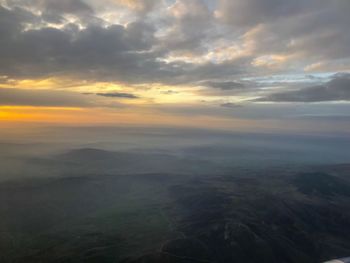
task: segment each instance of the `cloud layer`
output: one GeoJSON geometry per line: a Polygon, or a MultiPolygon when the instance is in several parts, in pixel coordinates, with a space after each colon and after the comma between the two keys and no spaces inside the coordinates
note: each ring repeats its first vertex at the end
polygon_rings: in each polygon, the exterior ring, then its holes
{"type": "Polygon", "coordinates": [[[206,80],[232,81],[243,76],[253,74],[269,74],[276,71],[285,73],[291,70],[309,69],[320,70],[329,64],[347,66],[350,58],[350,35],[348,31],[350,5],[345,1],[338,0],[326,1],[315,0],[305,1],[248,0],[186,1],[180,0],[167,2],[146,0],[142,1],[121,0],[117,1],[104,1],[110,8],[109,14],[97,1],[47,0],[6,1],[2,0],[0,10],[1,54],[0,74],[18,78],[35,78],[61,74],[79,78],[136,83],[190,83],[206,80]],[[119,19],[112,20],[112,14],[119,14],[119,19]]]}
{"type": "Polygon", "coordinates": [[[274,93],[266,97],[258,100],[263,101],[286,102],[313,102],[336,101],[350,101],[350,74],[341,74],[336,76],[331,80],[324,84],[305,88],[289,91],[274,93]]]}
{"type": "Polygon", "coordinates": [[[70,92],[64,92],[48,90],[29,90],[10,88],[0,88],[0,106],[33,106],[56,107],[86,107],[94,105],[83,97],[78,94],[70,92]]]}
{"type": "MultiPolygon", "coordinates": [[[[276,117],[277,106],[283,108],[287,104],[309,103],[309,105],[350,102],[350,28],[350,2],[342,0],[191,0],[0,0],[0,105],[80,107],[110,107],[118,99],[131,107],[136,105],[160,112],[170,106],[189,115],[194,112],[207,116],[216,116],[228,118],[234,113],[236,118],[250,116],[276,117]],[[34,84],[43,80],[54,80],[54,85],[34,84]],[[22,84],[30,82],[31,86],[22,84]]],[[[301,115],[318,115],[310,107],[301,115]]],[[[344,116],[343,108],[339,107],[332,115],[344,116]]],[[[317,108],[324,116],[330,108],[317,108]]]]}
{"type": "Polygon", "coordinates": [[[96,95],[104,97],[115,98],[121,98],[132,99],[136,99],[139,97],[133,94],[127,93],[113,92],[109,92],[111,93],[96,93],[96,95]]]}

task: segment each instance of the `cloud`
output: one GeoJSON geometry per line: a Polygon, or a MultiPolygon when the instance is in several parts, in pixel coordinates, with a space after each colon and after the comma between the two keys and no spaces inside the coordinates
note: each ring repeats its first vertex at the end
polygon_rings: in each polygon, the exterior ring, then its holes
{"type": "Polygon", "coordinates": [[[162,69],[162,63],[156,61],[156,54],[152,53],[153,29],[150,25],[140,22],[129,23],[127,26],[113,25],[105,28],[101,25],[92,25],[82,30],[71,30],[70,26],[59,29],[50,27],[34,30],[22,31],[22,21],[17,17],[20,16],[18,9],[12,11],[0,7],[0,16],[3,20],[0,26],[2,34],[0,55],[2,58],[0,62],[0,75],[6,75],[13,78],[43,78],[58,75],[70,76],[77,79],[106,80],[110,81],[115,80],[130,82],[136,82],[145,81],[146,75],[151,79],[166,73],[166,69],[162,69]]]}
{"type": "Polygon", "coordinates": [[[131,99],[135,99],[139,98],[139,97],[133,94],[127,93],[114,92],[110,93],[96,93],[96,95],[105,97],[116,98],[122,98],[131,99]]]}
{"type": "Polygon", "coordinates": [[[242,62],[227,64],[219,64],[207,63],[199,65],[179,61],[170,63],[160,60],[166,50],[160,51],[154,47],[158,44],[155,35],[155,28],[150,23],[138,21],[132,22],[124,26],[116,24],[108,26],[92,24],[81,30],[70,23],[61,28],[47,27],[36,29],[23,30],[23,26],[29,20],[22,14],[36,16],[20,8],[8,9],[0,6],[0,14],[1,20],[0,29],[2,33],[0,54],[1,58],[0,65],[0,74],[16,79],[26,79],[45,78],[53,76],[61,76],[92,81],[114,81],[132,83],[169,83],[176,84],[197,81],[205,76],[220,78],[228,71],[232,74],[239,73],[242,62]]]}
{"type": "Polygon", "coordinates": [[[59,0],[61,1],[53,0],[33,0],[33,2],[37,2],[38,4],[42,6],[43,9],[51,14],[74,14],[85,13],[92,14],[93,12],[92,8],[84,2],[80,0],[59,0]]]}
{"type": "Polygon", "coordinates": [[[295,90],[280,92],[271,94],[258,100],[259,101],[287,102],[314,102],[337,101],[350,101],[350,74],[337,74],[328,82],[324,84],[295,90]]]}
{"type": "MultiPolygon", "coordinates": [[[[13,9],[17,9],[19,8],[38,13],[40,12],[39,18],[46,22],[58,24],[63,22],[66,20],[65,15],[72,15],[81,20],[82,23],[85,19],[85,22],[90,19],[90,23],[94,18],[94,11],[91,6],[90,6],[82,0],[59,0],[61,1],[53,0],[10,0],[5,2],[7,6],[13,9]]],[[[39,19],[37,23],[40,23],[39,19]]]]}
{"type": "Polygon", "coordinates": [[[238,82],[233,81],[217,82],[210,81],[205,83],[206,86],[209,87],[217,89],[226,90],[232,90],[241,89],[245,88],[245,84],[238,82]]]}
{"type": "Polygon", "coordinates": [[[87,100],[79,94],[71,92],[63,91],[41,90],[30,90],[10,88],[0,88],[0,106],[32,106],[55,107],[85,107],[92,106],[95,104],[91,101],[87,100]]]}
{"type": "Polygon", "coordinates": [[[164,90],[166,91],[161,91],[161,94],[170,95],[178,94],[180,92],[173,90],[164,90]]]}
{"type": "MultiPolygon", "coordinates": [[[[240,30],[244,31],[243,46],[250,47],[250,50],[255,59],[267,57],[281,57],[285,58],[284,63],[278,66],[277,70],[283,71],[297,70],[303,62],[306,66],[319,62],[336,64],[338,59],[350,58],[350,39],[349,34],[343,34],[348,31],[347,26],[350,22],[348,14],[350,11],[350,5],[348,1],[324,1],[314,0],[304,1],[298,0],[294,1],[282,0],[253,0],[239,1],[221,0],[216,14],[219,21],[233,28],[233,32],[240,30]]],[[[269,68],[270,63],[266,63],[266,72],[276,70],[276,68],[269,68]]]]}
{"type": "Polygon", "coordinates": [[[229,103],[224,103],[220,104],[221,107],[228,108],[235,108],[242,107],[242,105],[234,103],[228,102],[229,103]]]}
{"type": "Polygon", "coordinates": [[[346,34],[350,20],[349,16],[350,4],[342,0],[327,1],[311,0],[307,1],[263,0],[160,1],[148,0],[137,1],[131,0],[103,0],[110,3],[107,7],[114,6],[111,10],[100,9],[101,1],[93,0],[86,1],[80,0],[0,0],[0,19],[1,49],[0,74],[15,79],[32,79],[58,76],[94,82],[147,83],[158,83],[174,85],[196,85],[207,81],[208,87],[222,91],[242,89],[241,83],[231,80],[251,76],[293,73],[302,70],[314,71],[326,68],[330,71],[350,69],[350,34],[346,34]]]}
{"type": "Polygon", "coordinates": [[[168,10],[168,16],[167,18],[170,24],[166,34],[160,39],[161,43],[166,50],[170,51],[170,56],[179,55],[191,58],[192,53],[200,53],[205,52],[206,49],[205,44],[210,34],[209,32],[212,27],[213,17],[210,11],[204,1],[198,0],[187,1],[183,0],[177,0],[168,10]]]}
{"type": "Polygon", "coordinates": [[[118,4],[123,5],[141,14],[146,14],[154,10],[156,6],[161,5],[159,4],[163,1],[155,0],[115,0],[114,2],[118,4]]]}
{"type": "Polygon", "coordinates": [[[218,18],[237,26],[250,26],[278,19],[282,17],[290,16],[296,13],[301,11],[306,6],[303,0],[296,0],[292,1],[284,0],[244,0],[239,1],[225,0],[219,0],[219,8],[216,13],[218,18]]]}

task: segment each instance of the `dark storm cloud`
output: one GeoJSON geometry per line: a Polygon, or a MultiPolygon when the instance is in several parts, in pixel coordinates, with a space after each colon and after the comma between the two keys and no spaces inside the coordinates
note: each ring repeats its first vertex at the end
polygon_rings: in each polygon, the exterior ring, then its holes
{"type": "Polygon", "coordinates": [[[288,102],[312,102],[335,101],[350,101],[350,74],[336,74],[333,79],[323,85],[319,85],[300,89],[296,90],[277,93],[272,94],[266,97],[258,100],[261,101],[288,102]]]}
{"type": "Polygon", "coordinates": [[[29,90],[10,88],[0,88],[0,106],[35,106],[58,107],[84,107],[91,106],[94,104],[87,100],[82,96],[78,94],[70,92],[64,92],[48,90],[29,90]]]}
{"type": "Polygon", "coordinates": [[[96,93],[96,95],[105,97],[116,98],[120,98],[135,99],[139,98],[139,97],[133,94],[127,93],[113,92],[111,93],[96,93]]]}

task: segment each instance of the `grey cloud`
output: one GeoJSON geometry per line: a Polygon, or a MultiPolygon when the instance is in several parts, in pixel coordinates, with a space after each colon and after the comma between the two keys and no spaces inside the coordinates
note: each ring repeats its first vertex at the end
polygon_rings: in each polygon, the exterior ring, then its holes
{"type": "Polygon", "coordinates": [[[148,14],[149,13],[154,10],[157,6],[159,6],[162,1],[156,0],[129,0],[130,5],[131,9],[135,10],[138,13],[142,15],[148,14]]]}
{"type": "Polygon", "coordinates": [[[278,18],[292,15],[304,9],[310,4],[304,3],[310,1],[296,0],[292,1],[286,0],[247,0],[241,1],[223,0],[219,0],[219,8],[218,13],[219,17],[225,21],[233,24],[237,26],[250,26],[269,21],[278,19],[278,18]]]}
{"type": "Polygon", "coordinates": [[[178,84],[186,83],[190,83],[196,85],[200,84],[199,81],[204,80],[210,80],[227,79],[229,75],[230,77],[240,75],[246,73],[247,69],[249,69],[250,62],[250,58],[242,58],[231,61],[227,61],[220,63],[207,62],[199,65],[179,62],[175,64],[176,69],[181,69],[181,71],[177,71],[177,74],[172,78],[171,83],[178,84]]]}
{"type": "Polygon", "coordinates": [[[135,99],[139,98],[139,97],[133,94],[127,93],[114,92],[110,93],[96,93],[96,95],[105,97],[118,98],[120,98],[135,99]]]}
{"type": "MultiPolygon", "coordinates": [[[[195,83],[202,88],[197,90],[198,95],[211,96],[226,97],[235,96],[251,96],[255,97],[266,87],[260,83],[256,80],[239,79],[237,80],[220,81],[219,78],[211,81],[207,81],[195,83]]],[[[270,82],[267,86],[271,86],[270,82]]],[[[224,79],[224,77],[221,78],[224,79]]]]}
{"type": "Polygon", "coordinates": [[[220,104],[221,107],[228,108],[236,108],[241,107],[243,106],[235,103],[233,103],[227,102],[229,103],[224,103],[220,104]]]}
{"type": "Polygon", "coordinates": [[[209,37],[212,37],[213,20],[213,16],[204,1],[198,0],[189,1],[181,0],[177,0],[170,10],[172,14],[172,16],[168,18],[170,25],[169,33],[164,36],[161,40],[161,44],[167,51],[174,52],[188,52],[201,53],[207,50],[206,45],[209,37]]]}
{"type": "Polygon", "coordinates": [[[50,0],[42,1],[43,0],[39,1],[44,5],[45,9],[53,13],[82,13],[93,13],[93,11],[91,7],[84,2],[80,0],[62,0],[58,1],[54,0],[50,0]]]}
{"type": "Polygon", "coordinates": [[[196,82],[201,79],[224,78],[229,74],[234,75],[244,72],[244,68],[249,64],[248,60],[231,61],[219,64],[209,62],[199,65],[182,62],[165,63],[159,59],[165,55],[167,51],[159,51],[153,47],[158,44],[155,35],[155,28],[146,22],[136,22],[130,23],[126,26],[116,25],[105,27],[94,24],[82,30],[74,29],[73,25],[68,25],[62,29],[48,27],[36,30],[21,31],[21,22],[16,18],[20,8],[11,11],[0,7],[0,12],[8,14],[4,19],[6,23],[0,25],[0,31],[6,31],[5,25],[14,28],[1,39],[2,43],[0,54],[2,58],[0,62],[0,74],[15,78],[38,78],[64,75],[62,76],[95,81],[118,81],[132,83],[163,83],[176,84],[196,82]]]}
{"type": "Polygon", "coordinates": [[[218,82],[210,81],[203,84],[205,85],[205,86],[218,89],[225,90],[233,90],[245,88],[245,84],[238,82],[232,81],[218,82]]]}
{"type": "Polygon", "coordinates": [[[54,23],[60,23],[65,20],[63,15],[67,14],[74,15],[82,19],[93,19],[94,11],[88,4],[81,0],[28,0],[8,0],[4,2],[6,2],[7,6],[14,8],[19,8],[34,9],[41,12],[40,18],[47,22],[54,23]]]}
{"type": "Polygon", "coordinates": [[[59,107],[86,107],[91,106],[94,104],[84,98],[84,97],[72,92],[66,92],[47,90],[30,90],[10,88],[0,88],[0,106],[36,106],[59,107]]]}
{"type": "Polygon", "coordinates": [[[53,75],[64,75],[80,77],[87,79],[131,81],[137,82],[149,75],[152,79],[152,74],[165,73],[160,62],[156,61],[157,54],[151,52],[153,37],[153,28],[145,23],[132,23],[125,27],[118,25],[114,25],[107,28],[95,25],[90,26],[83,30],[75,32],[68,28],[61,29],[45,28],[38,30],[21,31],[21,22],[17,17],[18,9],[10,11],[0,6],[0,16],[4,23],[0,23],[0,32],[5,32],[2,36],[0,54],[2,58],[0,64],[0,74],[18,78],[28,78],[47,77],[53,75]]]}
{"type": "Polygon", "coordinates": [[[167,91],[163,91],[160,93],[167,95],[172,95],[177,94],[180,92],[173,90],[165,90],[167,91]]]}
{"type": "MultiPolygon", "coordinates": [[[[159,8],[155,0],[129,1],[131,5],[135,4],[136,8],[128,23],[121,25],[105,23],[94,9],[100,2],[93,0],[86,2],[82,0],[7,0],[10,9],[0,7],[0,18],[1,48],[0,75],[6,75],[13,78],[39,78],[55,76],[62,76],[93,81],[114,81],[136,83],[197,84],[204,81],[210,81],[207,86],[221,92],[242,89],[239,83],[230,82],[238,76],[271,73],[271,69],[252,66],[252,62],[256,57],[272,54],[279,54],[295,58],[298,69],[320,61],[324,62],[333,61],[350,56],[350,34],[348,34],[350,21],[350,4],[340,0],[329,1],[311,0],[307,1],[267,0],[219,0],[218,19],[213,16],[214,4],[210,9],[204,1],[177,1],[173,9],[159,8]],[[204,58],[209,50],[215,53],[235,44],[239,47],[249,47],[249,52],[237,50],[243,57],[232,59],[205,62],[201,63],[191,62],[191,58],[204,58]],[[45,15],[50,16],[52,21],[65,19],[65,14],[71,14],[85,21],[82,28],[80,22],[72,23],[60,28],[50,28],[42,20],[48,21],[45,15]],[[189,61],[166,62],[170,55],[188,55],[189,61]],[[40,24],[37,30],[23,30],[25,24],[40,24]],[[41,15],[31,13],[29,8],[31,4],[43,13],[41,15]],[[144,16],[139,13],[155,11],[149,16],[144,16]],[[261,30],[254,31],[259,24],[261,30]]],[[[285,67],[277,70],[291,70],[293,63],[286,63],[285,67]]]]}
{"type": "Polygon", "coordinates": [[[295,90],[276,93],[271,94],[266,97],[259,99],[259,101],[289,102],[312,102],[335,101],[350,101],[350,74],[338,74],[330,81],[323,85],[319,85],[301,89],[295,90]]]}
{"type": "Polygon", "coordinates": [[[294,56],[294,65],[291,61],[284,66],[284,70],[289,70],[292,66],[299,67],[301,63],[310,64],[321,61],[326,62],[333,61],[335,65],[343,61],[336,61],[350,57],[350,37],[348,25],[350,24],[350,6],[349,1],[335,0],[331,1],[315,0],[297,0],[293,1],[285,0],[253,0],[239,1],[221,0],[219,5],[218,16],[220,22],[224,22],[233,28],[235,31],[243,29],[243,32],[248,33],[247,38],[252,49],[253,55],[257,57],[265,55],[276,54],[289,55],[291,60],[294,56]]]}
{"type": "Polygon", "coordinates": [[[306,61],[309,59],[326,60],[324,61],[349,58],[350,54],[350,37],[348,25],[350,22],[350,18],[348,15],[350,11],[350,4],[340,4],[341,1],[317,1],[315,0],[310,3],[314,3],[313,8],[309,13],[305,12],[290,18],[280,23],[276,23],[269,25],[268,30],[275,33],[275,37],[271,38],[278,43],[285,43],[288,48],[284,51],[297,54],[301,54],[306,61]]]}
{"type": "Polygon", "coordinates": [[[22,23],[34,23],[39,19],[31,13],[23,9],[19,8],[12,10],[5,8],[0,4],[0,30],[1,36],[2,36],[0,40],[2,43],[10,40],[9,39],[9,38],[14,37],[22,28],[22,23]]]}

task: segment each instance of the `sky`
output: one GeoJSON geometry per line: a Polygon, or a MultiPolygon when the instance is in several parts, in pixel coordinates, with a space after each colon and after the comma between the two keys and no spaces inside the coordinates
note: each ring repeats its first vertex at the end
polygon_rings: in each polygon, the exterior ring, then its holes
{"type": "Polygon", "coordinates": [[[331,134],[350,134],[350,1],[344,0],[111,0],[0,0],[0,127],[9,129],[37,124],[44,125],[85,125],[172,126],[249,131],[331,134]]]}

